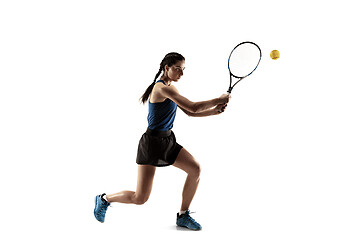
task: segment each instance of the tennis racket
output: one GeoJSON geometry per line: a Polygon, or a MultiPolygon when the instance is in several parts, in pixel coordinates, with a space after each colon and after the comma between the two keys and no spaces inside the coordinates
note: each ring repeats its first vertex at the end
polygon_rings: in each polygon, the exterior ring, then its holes
{"type": "Polygon", "coordinates": [[[230,84],[227,92],[230,94],[235,86],[242,80],[252,74],[257,68],[260,62],[262,55],[260,47],[256,44],[252,42],[247,41],[239,44],[232,50],[228,59],[228,68],[230,75],[230,84]],[[233,85],[233,81],[235,82],[233,85]]]}

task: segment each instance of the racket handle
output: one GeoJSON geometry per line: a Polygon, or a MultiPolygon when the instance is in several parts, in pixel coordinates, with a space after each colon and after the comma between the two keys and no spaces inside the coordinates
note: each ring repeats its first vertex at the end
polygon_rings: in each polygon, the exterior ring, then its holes
{"type": "Polygon", "coordinates": [[[231,85],[227,91],[230,95],[231,94],[233,87],[232,89],[231,85]]]}

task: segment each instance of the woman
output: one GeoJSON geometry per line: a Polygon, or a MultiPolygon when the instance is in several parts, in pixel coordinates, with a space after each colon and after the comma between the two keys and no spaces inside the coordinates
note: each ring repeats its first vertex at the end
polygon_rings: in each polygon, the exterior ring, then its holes
{"type": "Polygon", "coordinates": [[[175,134],[171,131],[175,117],[177,108],[178,107],[189,116],[201,117],[219,114],[225,110],[230,97],[227,93],[217,98],[206,101],[193,102],[182,96],[172,84],[172,82],[178,82],[182,75],[185,68],[185,58],[179,54],[174,52],[166,55],[162,61],[158,72],[155,77],[154,81],[147,89],[141,98],[142,103],[146,103],[149,99],[148,129],[143,135],[139,142],[137,159],[138,169],[137,187],[136,191],[124,191],[117,193],[108,195],[104,194],[96,196],[94,214],[98,221],[104,222],[105,214],[108,207],[112,202],[139,204],[144,204],[148,199],[150,195],[156,167],[172,165],[186,172],[187,176],[183,190],[182,197],[182,203],[180,211],[177,215],[177,225],[194,230],[200,230],[202,226],[192,218],[188,210],[197,189],[199,183],[200,169],[200,165],[188,151],[176,142],[175,134]],[[159,81],[155,80],[163,73],[159,81]]]}

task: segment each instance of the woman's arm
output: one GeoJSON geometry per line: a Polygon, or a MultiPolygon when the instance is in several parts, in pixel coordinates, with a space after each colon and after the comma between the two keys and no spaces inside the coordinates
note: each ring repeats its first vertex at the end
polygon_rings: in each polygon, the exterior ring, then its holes
{"type": "MultiPolygon", "coordinates": [[[[181,109],[186,111],[190,113],[201,113],[205,111],[205,110],[209,110],[208,114],[212,113],[213,109],[212,108],[218,105],[222,104],[226,104],[229,100],[229,96],[228,94],[224,94],[218,98],[215,98],[207,101],[193,102],[189,100],[183,96],[179,94],[178,90],[173,86],[166,86],[168,87],[163,87],[159,90],[162,96],[170,99],[176,103],[181,109]]],[[[215,114],[210,114],[213,115],[215,114]]]]}
{"type": "Polygon", "coordinates": [[[208,116],[221,114],[226,108],[227,104],[220,104],[213,108],[200,112],[196,113],[190,112],[183,108],[179,106],[180,109],[186,114],[191,117],[204,117],[208,116]]]}

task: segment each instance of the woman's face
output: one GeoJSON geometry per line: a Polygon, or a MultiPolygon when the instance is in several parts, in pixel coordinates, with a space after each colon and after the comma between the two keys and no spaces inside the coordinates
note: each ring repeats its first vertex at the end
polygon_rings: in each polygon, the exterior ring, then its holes
{"type": "Polygon", "coordinates": [[[165,66],[166,71],[167,69],[167,77],[172,81],[176,82],[180,79],[183,74],[183,72],[185,68],[185,61],[179,61],[171,67],[165,66]]]}

